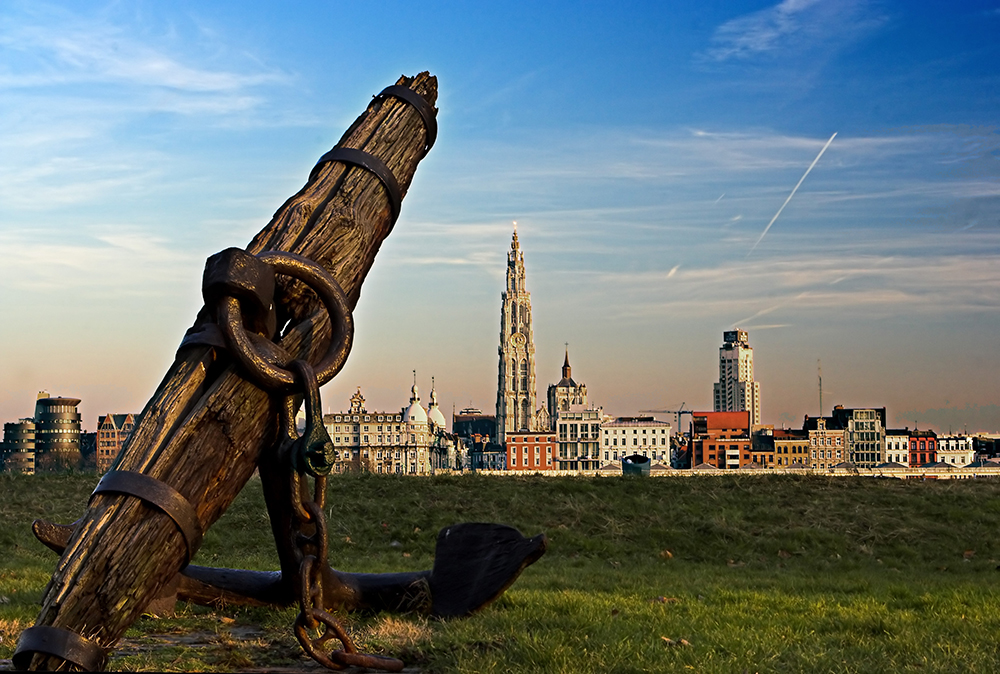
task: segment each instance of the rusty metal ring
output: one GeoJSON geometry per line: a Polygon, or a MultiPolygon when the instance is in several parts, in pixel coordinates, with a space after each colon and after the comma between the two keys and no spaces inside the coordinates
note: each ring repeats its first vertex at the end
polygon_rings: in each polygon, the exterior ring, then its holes
{"type": "Polygon", "coordinates": [[[315,660],[328,668],[338,670],[351,666],[394,672],[400,672],[405,664],[399,659],[359,652],[347,632],[335,617],[325,611],[318,609],[307,609],[296,618],[294,628],[296,636],[304,650],[315,660]],[[325,626],[323,635],[316,639],[311,638],[306,627],[309,621],[325,626]],[[343,650],[334,650],[327,653],[321,648],[326,642],[335,638],[343,644],[343,650]]]}
{"type": "Polygon", "coordinates": [[[302,647],[311,658],[328,668],[337,670],[344,669],[346,665],[334,661],[321,647],[328,640],[335,638],[341,642],[346,652],[356,653],[357,650],[343,626],[331,615],[325,611],[312,608],[306,608],[297,617],[294,624],[294,629],[296,637],[302,647]],[[324,628],[323,635],[314,640],[309,633],[309,629],[316,629],[321,623],[324,628]]]}
{"type": "MultiPolygon", "coordinates": [[[[316,293],[329,314],[332,331],[331,342],[325,355],[315,367],[317,382],[320,386],[331,380],[342,368],[352,347],[354,328],[352,314],[343,291],[335,279],[319,264],[300,255],[278,251],[264,251],[256,256],[261,260],[273,266],[278,273],[293,277],[305,283],[316,293]]],[[[224,297],[219,307],[220,323],[230,350],[257,383],[270,390],[292,390],[298,385],[294,373],[269,361],[257,350],[248,334],[243,328],[238,299],[231,297],[224,297]]]]}

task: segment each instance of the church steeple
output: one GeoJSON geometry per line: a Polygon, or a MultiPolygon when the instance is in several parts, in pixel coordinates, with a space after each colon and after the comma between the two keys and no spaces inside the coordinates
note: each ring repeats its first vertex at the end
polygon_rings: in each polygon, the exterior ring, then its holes
{"type": "Polygon", "coordinates": [[[498,374],[497,411],[498,439],[503,443],[506,433],[522,430],[532,430],[536,399],[535,386],[535,372],[530,293],[526,292],[524,258],[520,245],[515,221],[510,247],[507,256],[506,286],[502,296],[498,374]]]}
{"type": "Polygon", "coordinates": [[[571,378],[571,368],[568,356],[568,342],[566,345],[565,359],[562,368],[562,378],[567,380],[571,378]]]}
{"type": "Polygon", "coordinates": [[[507,290],[515,292],[525,292],[525,278],[523,252],[520,249],[516,225],[515,221],[510,250],[508,251],[507,286],[507,290]]]}

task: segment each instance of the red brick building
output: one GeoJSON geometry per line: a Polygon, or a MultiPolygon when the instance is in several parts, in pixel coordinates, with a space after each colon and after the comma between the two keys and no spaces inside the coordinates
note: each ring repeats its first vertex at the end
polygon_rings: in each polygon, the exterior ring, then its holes
{"type": "Polygon", "coordinates": [[[925,464],[936,462],[937,442],[937,437],[935,432],[930,430],[920,431],[916,429],[910,431],[909,446],[909,463],[911,467],[918,467],[925,464]]]}
{"type": "Polygon", "coordinates": [[[750,414],[747,410],[738,412],[693,412],[691,426],[692,468],[702,464],[706,464],[722,469],[738,468],[752,463],[750,424],[750,414]]]}
{"type": "Polygon", "coordinates": [[[555,433],[549,432],[520,431],[506,433],[506,469],[510,471],[539,471],[554,470],[558,468],[558,463],[555,459],[555,453],[558,447],[555,433]]]}
{"type": "Polygon", "coordinates": [[[129,414],[110,414],[99,417],[98,422],[96,449],[96,462],[98,472],[103,473],[110,469],[115,462],[124,444],[137,422],[140,415],[129,414]]]}

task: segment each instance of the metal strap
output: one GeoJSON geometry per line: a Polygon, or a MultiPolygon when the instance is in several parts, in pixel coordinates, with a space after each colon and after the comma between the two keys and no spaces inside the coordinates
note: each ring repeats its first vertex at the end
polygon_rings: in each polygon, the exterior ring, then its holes
{"type": "Polygon", "coordinates": [[[38,625],[24,630],[21,634],[17,648],[12,658],[12,663],[17,670],[28,670],[34,653],[42,653],[60,658],[74,664],[87,671],[101,671],[105,663],[106,653],[98,644],[74,632],[63,628],[45,625],[38,625]]]}
{"type": "Polygon", "coordinates": [[[194,507],[186,498],[172,487],[156,479],[144,474],[128,471],[110,471],[104,475],[91,495],[110,492],[131,495],[159,508],[173,520],[184,537],[187,548],[187,557],[186,564],[190,562],[200,545],[203,532],[194,507]]]}
{"type": "Polygon", "coordinates": [[[215,323],[205,323],[191,327],[187,330],[178,349],[178,352],[186,348],[201,345],[214,347],[218,349],[228,349],[225,337],[219,325],[215,323]]]}
{"type": "Polygon", "coordinates": [[[382,183],[388,193],[392,214],[392,224],[394,224],[399,215],[401,204],[401,192],[397,180],[386,164],[372,154],[357,149],[344,147],[335,147],[321,157],[310,173],[309,181],[313,180],[320,167],[329,162],[335,161],[364,168],[374,174],[382,183]]]}
{"type": "Polygon", "coordinates": [[[376,98],[381,99],[391,96],[410,104],[421,115],[425,128],[425,147],[422,156],[426,156],[436,140],[437,133],[436,112],[432,107],[422,96],[412,89],[403,85],[392,85],[384,89],[376,98]]]}

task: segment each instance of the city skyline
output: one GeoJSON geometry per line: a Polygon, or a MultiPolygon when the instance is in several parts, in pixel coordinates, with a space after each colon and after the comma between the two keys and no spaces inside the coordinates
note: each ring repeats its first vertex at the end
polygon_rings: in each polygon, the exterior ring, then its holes
{"type": "Polygon", "coordinates": [[[0,416],[10,421],[30,414],[38,390],[80,398],[85,427],[92,430],[99,414],[142,411],[199,307],[204,258],[226,247],[246,245],[378,90],[405,74],[428,70],[439,78],[439,141],[418,170],[396,227],[377,258],[356,310],[357,344],[342,374],[323,390],[324,409],[343,409],[359,384],[375,409],[403,407],[415,368],[424,391],[435,375],[442,408],[492,408],[496,392],[497,320],[511,221],[518,221],[535,326],[537,388],[557,382],[567,341],[576,377],[588,385],[591,401],[617,416],[654,408],[711,410],[721,333],[738,327],[751,333],[763,423],[799,427],[804,414],[818,415],[817,360],[823,360],[823,406],[886,407],[890,426],[1000,432],[1000,363],[989,356],[1000,321],[1000,208],[1000,142],[994,125],[1000,89],[999,5],[790,0],[769,2],[606,5],[526,4],[459,9],[444,3],[358,7],[307,3],[293,16],[261,3],[124,4],[10,3],[0,10],[0,90],[8,104],[0,113],[0,240],[8,253],[0,270],[0,416]]]}

